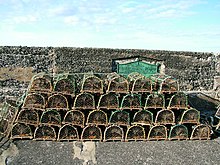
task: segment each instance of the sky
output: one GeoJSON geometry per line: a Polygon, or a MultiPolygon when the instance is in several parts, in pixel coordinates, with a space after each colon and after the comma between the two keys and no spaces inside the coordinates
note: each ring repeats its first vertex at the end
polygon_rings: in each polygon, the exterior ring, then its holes
{"type": "Polygon", "coordinates": [[[54,46],[108,48],[144,49],[155,50],[194,51],[205,52],[220,52],[220,0],[0,0],[0,46],[54,46]]]}

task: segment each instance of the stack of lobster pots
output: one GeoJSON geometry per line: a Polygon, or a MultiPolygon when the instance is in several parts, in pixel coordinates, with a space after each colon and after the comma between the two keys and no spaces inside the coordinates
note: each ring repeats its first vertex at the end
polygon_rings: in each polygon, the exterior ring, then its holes
{"type": "Polygon", "coordinates": [[[40,74],[33,77],[28,89],[24,96],[16,106],[6,103],[4,109],[5,114],[3,116],[0,124],[1,132],[12,139],[23,139],[69,141],[138,141],[161,140],[180,140],[197,139],[201,140],[210,138],[210,127],[204,124],[200,124],[200,114],[198,110],[189,107],[187,96],[185,93],[179,91],[178,83],[174,78],[164,75],[154,75],[146,77],[138,73],[132,73],[127,76],[123,76],[116,73],[102,74],[86,74],[81,74],[81,80],[76,80],[79,74],[71,74],[51,76],[44,74],[40,74]]]}

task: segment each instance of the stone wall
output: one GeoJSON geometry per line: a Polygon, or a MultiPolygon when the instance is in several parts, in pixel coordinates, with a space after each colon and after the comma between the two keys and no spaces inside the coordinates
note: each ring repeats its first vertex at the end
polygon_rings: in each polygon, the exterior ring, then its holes
{"type": "Polygon", "coordinates": [[[172,76],[179,80],[181,90],[209,90],[213,89],[214,77],[220,75],[220,72],[215,69],[219,67],[218,59],[220,58],[211,53],[187,52],[166,51],[150,50],[122,49],[87,48],[54,47],[26,47],[0,46],[0,105],[6,97],[17,97],[22,95],[26,89],[33,75],[40,72],[54,73],[71,72],[86,72],[90,71],[102,73],[111,72],[112,59],[117,58],[136,56],[142,56],[164,60],[166,68],[165,73],[172,76]]]}

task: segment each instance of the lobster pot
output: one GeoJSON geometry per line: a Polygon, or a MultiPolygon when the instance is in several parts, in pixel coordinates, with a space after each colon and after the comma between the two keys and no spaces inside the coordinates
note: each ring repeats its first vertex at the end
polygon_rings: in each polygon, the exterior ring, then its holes
{"type": "Polygon", "coordinates": [[[76,128],[70,125],[65,125],[63,126],[59,129],[58,138],[59,141],[68,141],[79,140],[79,137],[78,132],[76,128]]]}
{"type": "Polygon", "coordinates": [[[127,94],[127,95],[123,97],[121,105],[121,107],[119,108],[124,109],[134,110],[138,110],[142,109],[141,102],[141,95],[137,94],[127,94]]]}
{"type": "Polygon", "coordinates": [[[122,111],[118,110],[113,112],[112,113],[110,117],[109,122],[110,124],[114,124],[119,125],[126,126],[130,125],[130,120],[129,113],[125,111],[122,111]]]}
{"type": "Polygon", "coordinates": [[[81,90],[81,92],[99,93],[102,94],[103,92],[103,81],[98,77],[94,75],[86,74],[85,73],[83,80],[81,90]]]}
{"type": "Polygon", "coordinates": [[[31,129],[29,125],[22,123],[17,123],[13,125],[11,132],[11,139],[32,139],[33,137],[31,129]]]}
{"type": "Polygon", "coordinates": [[[165,107],[165,98],[163,94],[158,94],[154,93],[156,94],[151,94],[147,96],[145,104],[144,109],[152,108],[157,109],[164,109],[165,107]]]}
{"type": "Polygon", "coordinates": [[[78,126],[83,127],[84,127],[85,120],[85,116],[84,115],[81,111],[77,110],[70,110],[72,111],[68,111],[65,116],[63,121],[62,124],[69,124],[78,126]]]}
{"type": "Polygon", "coordinates": [[[87,126],[83,129],[82,133],[81,138],[84,142],[86,140],[97,141],[101,141],[102,139],[102,133],[100,128],[96,126],[87,126]]]}
{"type": "Polygon", "coordinates": [[[22,109],[19,113],[17,117],[16,122],[28,124],[32,125],[36,125],[35,126],[39,124],[39,117],[38,113],[34,110],[32,110],[22,109]]]}
{"type": "Polygon", "coordinates": [[[133,72],[128,75],[130,90],[133,93],[151,93],[152,91],[152,80],[136,72],[133,72]]]}
{"type": "Polygon", "coordinates": [[[35,129],[34,135],[34,139],[37,140],[54,140],[52,141],[56,140],[56,133],[54,128],[50,126],[46,125],[42,125],[38,127],[35,129]]]}
{"type": "Polygon", "coordinates": [[[175,116],[173,111],[169,110],[160,110],[159,112],[158,110],[155,120],[155,124],[159,125],[162,124],[167,125],[165,124],[170,124],[174,125],[175,123],[175,116]]]}
{"type": "Polygon", "coordinates": [[[171,98],[169,102],[168,109],[187,109],[188,101],[186,94],[182,92],[177,92],[179,93],[174,94],[171,98]]]}
{"type": "Polygon", "coordinates": [[[41,115],[40,123],[46,125],[61,126],[61,117],[60,115],[56,110],[52,109],[48,109],[47,111],[43,112],[42,117],[41,115]]]}
{"type": "Polygon", "coordinates": [[[148,134],[148,140],[166,140],[167,138],[167,128],[163,125],[157,125],[159,126],[154,126],[150,128],[150,130],[148,134]]]}
{"type": "Polygon", "coordinates": [[[124,133],[123,129],[119,126],[115,125],[112,125],[108,127],[107,126],[104,132],[104,141],[123,141],[124,137],[124,133]]]}
{"type": "Polygon", "coordinates": [[[193,124],[199,124],[200,122],[199,123],[200,117],[200,112],[197,110],[192,108],[190,109],[189,109],[183,112],[182,116],[181,117],[180,124],[188,124],[186,123],[193,124]]]}
{"type": "Polygon", "coordinates": [[[33,108],[43,110],[45,109],[46,102],[44,97],[40,94],[35,93],[31,93],[27,95],[24,101],[22,108],[33,108]]]}
{"type": "Polygon", "coordinates": [[[108,82],[106,93],[112,92],[117,93],[128,93],[129,91],[129,84],[128,80],[123,77],[120,75],[116,73],[110,73],[109,75],[108,73],[107,80],[108,78],[107,82],[108,82]]]}
{"type": "Polygon", "coordinates": [[[118,109],[119,107],[119,100],[118,96],[114,93],[106,93],[108,94],[101,95],[99,100],[97,108],[100,109],[118,109]]]}
{"type": "Polygon", "coordinates": [[[202,125],[198,125],[194,127],[190,138],[192,140],[206,140],[210,139],[210,135],[211,131],[210,127],[208,125],[200,124],[202,125]]]}
{"type": "Polygon", "coordinates": [[[142,125],[152,125],[153,121],[153,113],[149,112],[151,111],[143,110],[139,110],[141,111],[136,112],[134,115],[132,123],[133,125],[137,124],[142,125]]]}
{"type": "Polygon", "coordinates": [[[48,98],[48,101],[47,108],[50,108],[58,110],[68,110],[69,108],[68,101],[66,97],[60,94],[55,94],[53,95],[48,98]]]}
{"type": "Polygon", "coordinates": [[[33,92],[48,93],[52,92],[52,88],[51,77],[47,75],[43,74],[40,74],[36,75],[32,78],[29,88],[28,92],[33,92]]]}
{"type": "Polygon", "coordinates": [[[77,109],[95,109],[95,103],[94,96],[92,94],[88,93],[82,93],[78,95],[77,95],[74,102],[74,108],[77,109]]]}
{"type": "Polygon", "coordinates": [[[64,95],[68,95],[75,96],[75,81],[69,78],[62,78],[58,80],[55,83],[53,91],[56,93],[59,93],[64,95]]]}
{"type": "Polygon", "coordinates": [[[126,134],[125,140],[128,141],[133,140],[137,141],[135,140],[146,140],[145,131],[143,127],[139,125],[133,125],[135,126],[130,126],[127,131],[126,134]]]}
{"type": "Polygon", "coordinates": [[[87,123],[85,124],[90,125],[105,125],[105,127],[108,123],[107,114],[104,112],[100,110],[94,110],[90,112],[87,119],[87,123]]]}
{"type": "Polygon", "coordinates": [[[188,134],[188,130],[186,126],[185,125],[181,125],[177,124],[179,125],[172,126],[170,131],[169,134],[169,140],[187,140],[189,135],[188,134]]]}
{"type": "Polygon", "coordinates": [[[9,131],[9,122],[7,120],[3,119],[1,119],[0,122],[0,135],[7,136],[9,131]]]}
{"type": "Polygon", "coordinates": [[[8,124],[12,124],[14,121],[18,112],[19,108],[16,104],[16,102],[11,100],[7,100],[6,102],[5,100],[2,110],[0,111],[0,115],[1,119],[7,120],[8,122],[8,124]]]}

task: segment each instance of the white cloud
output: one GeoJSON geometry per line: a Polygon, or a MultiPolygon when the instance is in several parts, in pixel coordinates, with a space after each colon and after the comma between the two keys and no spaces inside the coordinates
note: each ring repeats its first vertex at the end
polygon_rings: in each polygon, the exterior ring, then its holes
{"type": "Polygon", "coordinates": [[[26,23],[35,22],[39,19],[35,16],[31,15],[26,15],[28,16],[15,16],[13,19],[14,22],[17,23],[26,23]]]}
{"type": "Polygon", "coordinates": [[[68,16],[64,18],[64,22],[67,24],[74,25],[78,24],[80,20],[77,16],[68,16]]]}

